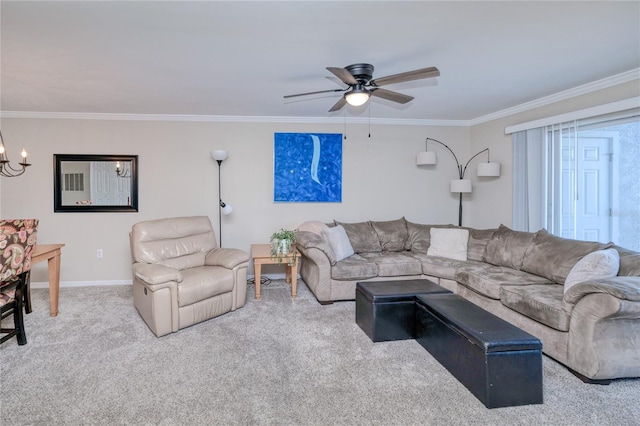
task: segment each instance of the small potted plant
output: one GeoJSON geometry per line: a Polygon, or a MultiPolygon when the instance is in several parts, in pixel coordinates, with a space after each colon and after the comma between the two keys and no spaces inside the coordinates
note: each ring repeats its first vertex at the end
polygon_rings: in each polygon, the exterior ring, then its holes
{"type": "Polygon", "coordinates": [[[289,262],[290,265],[295,265],[297,257],[297,252],[294,247],[296,243],[295,230],[289,230],[282,228],[280,230],[272,234],[270,239],[271,245],[271,256],[277,258],[279,264],[282,263],[282,259],[290,253],[292,253],[292,257],[289,262]]]}

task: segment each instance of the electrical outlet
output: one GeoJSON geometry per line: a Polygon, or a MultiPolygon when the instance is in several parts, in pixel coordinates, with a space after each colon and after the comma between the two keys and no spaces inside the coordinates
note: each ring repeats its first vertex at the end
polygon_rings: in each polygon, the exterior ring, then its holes
{"type": "Polygon", "coordinates": [[[101,249],[97,249],[96,257],[99,258],[103,258],[103,250],[101,249]]]}

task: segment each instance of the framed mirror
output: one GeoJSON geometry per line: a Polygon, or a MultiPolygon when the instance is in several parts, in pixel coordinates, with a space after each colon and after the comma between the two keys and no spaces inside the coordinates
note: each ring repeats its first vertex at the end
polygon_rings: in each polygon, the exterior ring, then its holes
{"type": "Polygon", "coordinates": [[[92,155],[54,154],[54,212],[138,212],[138,156],[130,155],[92,155]]]}

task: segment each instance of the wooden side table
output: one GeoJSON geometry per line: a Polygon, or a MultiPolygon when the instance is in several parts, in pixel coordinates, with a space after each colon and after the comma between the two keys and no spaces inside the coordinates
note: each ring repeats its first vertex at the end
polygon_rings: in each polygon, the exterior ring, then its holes
{"type": "MultiPolygon", "coordinates": [[[[271,257],[271,244],[251,244],[251,254],[254,264],[254,269],[256,292],[255,296],[256,300],[260,300],[260,290],[261,266],[264,264],[279,264],[277,257],[271,257]]],[[[291,284],[291,294],[293,299],[295,299],[297,294],[297,262],[291,266],[289,262],[293,260],[293,251],[287,255],[283,256],[280,264],[285,265],[286,269],[286,282],[291,284]]]]}

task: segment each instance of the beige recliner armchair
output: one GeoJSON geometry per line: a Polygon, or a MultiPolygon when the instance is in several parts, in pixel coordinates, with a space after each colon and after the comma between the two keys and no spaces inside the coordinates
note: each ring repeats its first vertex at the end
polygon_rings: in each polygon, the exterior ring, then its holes
{"type": "Polygon", "coordinates": [[[134,304],[142,317],[154,334],[159,337],[192,325],[215,317],[244,306],[246,298],[247,274],[249,254],[241,250],[217,247],[217,241],[209,219],[205,216],[195,216],[144,221],[133,225],[130,235],[130,240],[133,263],[133,288],[134,304]]]}

